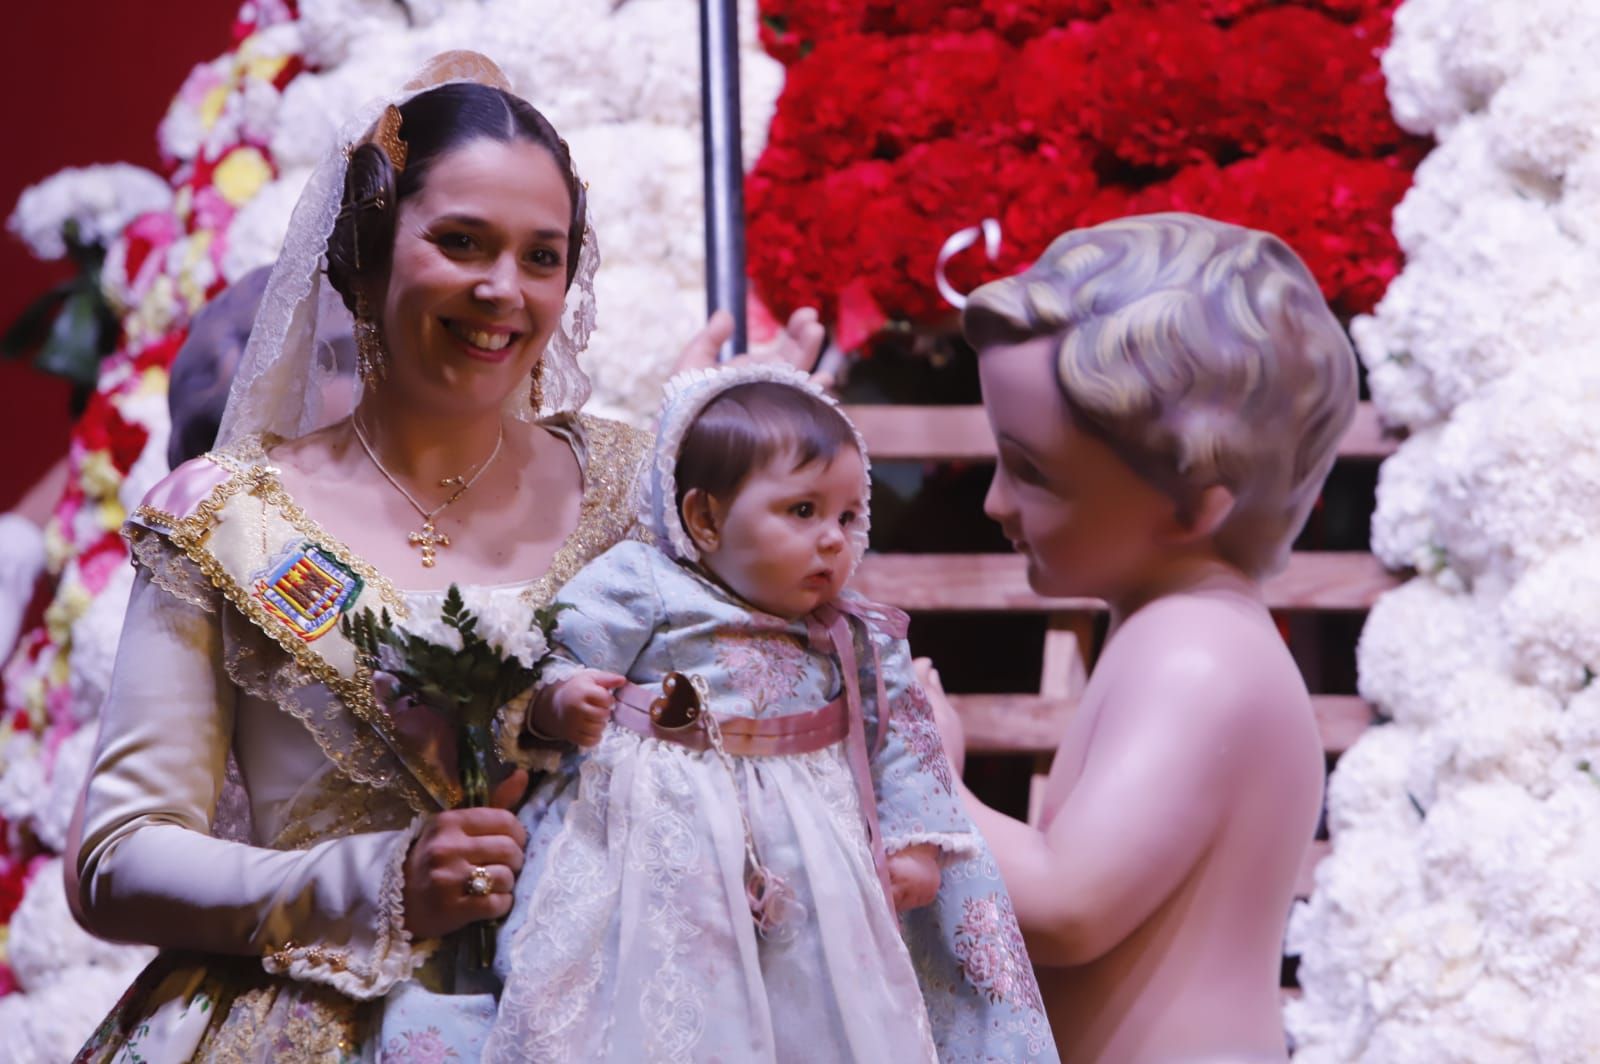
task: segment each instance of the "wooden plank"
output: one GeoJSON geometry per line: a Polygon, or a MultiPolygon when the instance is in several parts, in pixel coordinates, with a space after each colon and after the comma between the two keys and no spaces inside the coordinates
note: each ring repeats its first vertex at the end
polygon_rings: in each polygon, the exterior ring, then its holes
{"type": "Polygon", "coordinates": [[[1077,701],[1045,697],[1037,694],[950,694],[950,700],[962,721],[969,753],[994,754],[1023,754],[1055,751],[1077,701]]]}
{"type": "Polygon", "coordinates": [[[1377,719],[1373,707],[1358,695],[1317,695],[1312,697],[1325,753],[1341,754],[1348,750],[1377,719]]]}
{"type": "Polygon", "coordinates": [[[1332,844],[1325,840],[1316,840],[1311,843],[1307,850],[1297,877],[1295,895],[1297,899],[1308,898],[1313,890],[1316,865],[1329,854],[1332,844]]]}
{"type": "MultiPolygon", "coordinates": [[[[961,718],[970,754],[1015,754],[1054,753],[1076,706],[1076,698],[1062,699],[1030,694],[949,694],[950,701],[961,718]]],[[[1376,718],[1372,708],[1358,696],[1312,695],[1312,704],[1325,752],[1337,754],[1346,751],[1376,718]]]]}
{"type": "MultiPolygon", "coordinates": [[[[913,611],[942,612],[1093,612],[1105,608],[1098,600],[1086,598],[1047,598],[1036,595],[1027,585],[1025,559],[1014,554],[868,554],[853,577],[853,587],[868,598],[913,611]]],[[[1265,588],[1268,607],[1275,610],[1358,611],[1369,609],[1378,596],[1400,583],[1372,555],[1361,552],[1296,552],[1285,571],[1270,579],[1265,588]]]]}
{"type": "MultiPolygon", "coordinates": [[[[981,405],[848,405],[844,409],[859,428],[875,461],[903,460],[993,462],[995,452],[993,436],[981,405]]],[[[1351,460],[1379,460],[1393,453],[1399,443],[1395,437],[1386,433],[1375,408],[1368,402],[1359,403],[1355,419],[1340,444],[1339,456],[1351,460]]]]}
{"type": "Polygon", "coordinates": [[[1042,697],[1060,700],[1075,699],[1080,695],[1087,680],[1087,667],[1080,634],[1082,615],[1056,614],[1051,616],[1045,638],[1039,692],[1042,697]]]}

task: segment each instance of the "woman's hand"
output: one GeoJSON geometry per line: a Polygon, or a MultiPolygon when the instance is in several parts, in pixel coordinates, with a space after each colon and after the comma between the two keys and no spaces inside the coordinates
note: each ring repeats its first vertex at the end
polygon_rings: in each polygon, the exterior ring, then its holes
{"type": "Polygon", "coordinates": [[[614,690],[627,682],[624,676],[598,670],[586,669],[538,693],[532,714],[534,729],[541,734],[583,747],[591,747],[598,744],[615,707],[614,690]]]}
{"type": "Polygon", "coordinates": [[[406,928],[417,939],[437,938],[477,921],[501,918],[511,910],[515,877],[523,866],[527,836],[524,827],[509,808],[519,802],[527,786],[528,774],[519,768],[493,789],[488,807],[447,810],[429,817],[413,844],[405,865],[404,911],[406,928]],[[486,869],[487,893],[475,893],[471,888],[476,867],[486,869]]]}
{"type": "MultiPolygon", "coordinates": [[[[736,357],[727,365],[746,360],[757,362],[784,363],[806,372],[812,372],[817,365],[826,332],[815,308],[805,307],[794,312],[783,329],[768,343],[736,357]]],[[[685,345],[676,364],[675,372],[717,366],[717,353],[733,333],[734,319],[726,310],[718,310],[709,318],[705,327],[685,345]]],[[[816,373],[813,377],[823,388],[832,388],[832,374],[816,373]]]]}
{"type": "Polygon", "coordinates": [[[931,904],[936,898],[941,882],[941,875],[934,844],[920,844],[905,848],[887,857],[886,865],[896,910],[902,912],[931,904]]]}
{"type": "Polygon", "coordinates": [[[958,777],[963,774],[966,749],[966,739],[963,724],[944,690],[937,670],[929,658],[915,658],[913,663],[918,680],[927,696],[943,746],[953,769],[958,777]]]}

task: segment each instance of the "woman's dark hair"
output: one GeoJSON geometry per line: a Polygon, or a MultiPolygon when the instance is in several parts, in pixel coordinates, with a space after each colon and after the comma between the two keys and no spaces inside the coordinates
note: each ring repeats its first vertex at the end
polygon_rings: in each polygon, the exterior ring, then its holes
{"type": "Polygon", "coordinates": [[[680,514],[686,492],[696,487],[719,499],[729,499],[751,474],[781,456],[792,458],[792,469],[799,469],[815,461],[831,462],[842,448],[856,449],[858,445],[851,426],[836,408],[819,398],[794,386],[768,381],[757,381],[728,388],[706,405],[694,419],[684,437],[675,470],[677,495],[675,502],[680,514]]]}
{"type": "Polygon", "coordinates": [[[582,244],[585,215],[585,192],[574,176],[567,145],[544,116],[524,100],[498,88],[470,82],[455,82],[427,90],[399,105],[401,138],[407,148],[404,168],[397,173],[385,151],[369,141],[354,148],[347,169],[340,213],[329,237],[327,256],[329,280],[353,313],[358,282],[387,271],[393,250],[399,205],[420,191],[433,164],[442,156],[474,140],[484,138],[503,143],[521,140],[537,144],[549,151],[567,181],[572,206],[566,262],[567,286],[573,281],[582,244]]]}

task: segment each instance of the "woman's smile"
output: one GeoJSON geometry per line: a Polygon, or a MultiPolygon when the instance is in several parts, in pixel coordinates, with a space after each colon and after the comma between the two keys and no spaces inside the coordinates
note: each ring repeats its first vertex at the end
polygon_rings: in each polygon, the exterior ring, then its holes
{"type": "Polygon", "coordinates": [[[443,327],[450,336],[460,342],[464,351],[469,357],[497,364],[510,358],[515,354],[514,343],[522,337],[523,333],[501,326],[485,326],[447,318],[441,319],[443,327]]]}

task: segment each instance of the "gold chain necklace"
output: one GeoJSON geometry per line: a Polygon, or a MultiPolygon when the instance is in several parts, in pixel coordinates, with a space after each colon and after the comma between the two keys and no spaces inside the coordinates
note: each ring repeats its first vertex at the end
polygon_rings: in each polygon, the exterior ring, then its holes
{"type": "Polygon", "coordinates": [[[423,520],[422,530],[408,534],[408,543],[421,549],[421,565],[430,569],[436,565],[436,548],[450,546],[449,536],[438,531],[433,520],[439,513],[454,502],[481,478],[500,453],[505,435],[502,421],[494,450],[468,479],[460,475],[440,479],[440,487],[456,487],[455,491],[444,501],[430,511],[423,507],[398,479],[385,468],[363,431],[357,416],[352,415],[351,420],[354,432],[365,453],[379,472],[410,504],[423,520]]]}

